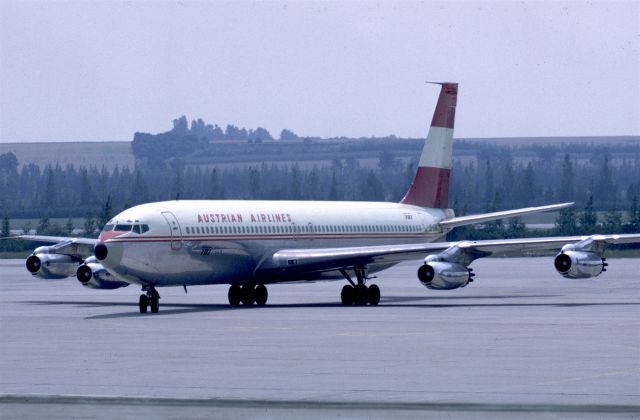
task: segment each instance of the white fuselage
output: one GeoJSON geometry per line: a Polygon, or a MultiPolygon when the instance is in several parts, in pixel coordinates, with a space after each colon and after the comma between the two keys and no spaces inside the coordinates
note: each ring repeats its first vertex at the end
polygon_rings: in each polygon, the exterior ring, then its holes
{"type": "Polygon", "coordinates": [[[279,250],[347,247],[431,242],[447,233],[438,223],[453,216],[451,210],[430,209],[394,203],[361,202],[263,201],[226,201],[171,201],[145,204],[128,209],[112,219],[100,236],[100,241],[108,246],[108,256],[101,262],[110,272],[128,282],[148,286],[163,286],[243,283],[251,280],[261,261],[279,250]]]}

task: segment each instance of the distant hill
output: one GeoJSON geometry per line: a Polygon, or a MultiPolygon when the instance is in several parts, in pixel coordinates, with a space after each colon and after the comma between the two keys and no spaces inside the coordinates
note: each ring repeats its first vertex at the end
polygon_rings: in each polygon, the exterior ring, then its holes
{"type": "MultiPolygon", "coordinates": [[[[260,143],[249,143],[245,141],[217,141],[209,143],[205,148],[183,157],[187,164],[201,166],[230,166],[247,164],[296,161],[302,164],[314,164],[352,157],[365,164],[369,161],[376,163],[381,150],[391,150],[397,159],[406,160],[417,158],[424,139],[399,139],[393,138],[366,138],[352,139],[344,138],[303,140],[271,141],[260,143]]],[[[71,163],[76,167],[93,165],[113,170],[116,166],[134,168],[135,159],[130,142],[43,142],[39,143],[0,143],[0,155],[9,152],[14,152],[21,166],[32,162],[41,167],[58,164],[63,167],[71,163]]],[[[473,145],[488,144],[513,147],[515,157],[525,160],[538,154],[546,146],[575,145],[575,149],[586,148],[620,146],[620,154],[624,154],[625,147],[636,148],[640,143],[640,136],[600,136],[596,137],[559,137],[473,138],[456,139],[454,154],[457,159],[476,159],[478,150],[473,145]]],[[[616,151],[615,147],[609,150],[615,159],[616,151]]]]}

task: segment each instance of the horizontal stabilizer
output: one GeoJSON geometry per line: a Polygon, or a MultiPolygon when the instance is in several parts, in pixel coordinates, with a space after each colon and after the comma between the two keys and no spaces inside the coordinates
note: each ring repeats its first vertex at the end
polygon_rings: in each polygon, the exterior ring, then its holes
{"type": "Polygon", "coordinates": [[[529,214],[560,210],[572,206],[573,202],[559,204],[535,207],[531,207],[504,211],[467,216],[455,217],[438,223],[443,227],[452,228],[460,226],[475,224],[501,219],[520,216],[529,214]]]}

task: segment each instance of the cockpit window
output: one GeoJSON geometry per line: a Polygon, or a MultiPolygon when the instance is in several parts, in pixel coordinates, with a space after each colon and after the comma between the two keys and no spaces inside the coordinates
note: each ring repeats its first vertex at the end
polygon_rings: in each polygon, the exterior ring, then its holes
{"type": "Polygon", "coordinates": [[[114,231],[127,232],[132,230],[132,226],[134,225],[128,224],[118,224],[117,226],[116,224],[114,231]]]}
{"type": "Polygon", "coordinates": [[[106,224],[103,229],[102,231],[104,232],[108,232],[113,230],[114,226],[113,224],[106,224]]]}
{"type": "Polygon", "coordinates": [[[140,234],[148,232],[150,229],[148,225],[146,224],[141,224],[137,223],[133,225],[132,231],[135,233],[140,234]]]}

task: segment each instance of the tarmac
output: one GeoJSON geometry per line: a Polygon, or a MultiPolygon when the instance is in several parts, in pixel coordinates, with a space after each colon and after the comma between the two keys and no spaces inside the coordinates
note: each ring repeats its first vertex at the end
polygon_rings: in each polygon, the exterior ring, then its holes
{"type": "Polygon", "coordinates": [[[139,314],[137,306],[139,290],[133,286],[113,291],[85,289],[75,279],[41,280],[29,275],[22,260],[0,260],[0,418],[136,418],[153,416],[159,418],[321,418],[341,416],[351,418],[525,418],[547,416],[567,418],[640,417],[640,259],[610,259],[607,272],[592,280],[565,280],[554,271],[552,257],[483,259],[474,262],[475,282],[460,290],[430,291],[419,284],[415,274],[420,261],[405,263],[383,272],[373,282],[380,286],[383,298],[377,307],[343,307],[338,300],[343,282],[270,285],[268,306],[231,308],[226,302],[227,286],[213,286],[161,289],[160,313],[139,314]]]}

